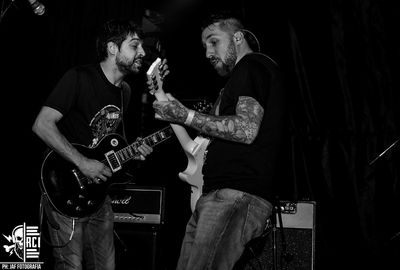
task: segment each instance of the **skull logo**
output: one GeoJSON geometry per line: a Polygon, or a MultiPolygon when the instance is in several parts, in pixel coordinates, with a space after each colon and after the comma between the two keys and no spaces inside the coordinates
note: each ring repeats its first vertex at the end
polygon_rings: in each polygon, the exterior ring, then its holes
{"type": "Polygon", "coordinates": [[[24,237],[23,227],[24,226],[20,225],[16,227],[15,227],[12,233],[13,241],[15,245],[14,248],[14,250],[17,256],[21,259],[23,259],[24,237]]]}
{"type": "Polygon", "coordinates": [[[23,258],[24,248],[24,227],[23,225],[19,225],[14,228],[11,235],[6,237],[3,233],[3,235],[8,241],[13,243],[10,245],[3,245],[5,251],[11,255],[14,253],[21,259],[25,259],[23,258]]]}

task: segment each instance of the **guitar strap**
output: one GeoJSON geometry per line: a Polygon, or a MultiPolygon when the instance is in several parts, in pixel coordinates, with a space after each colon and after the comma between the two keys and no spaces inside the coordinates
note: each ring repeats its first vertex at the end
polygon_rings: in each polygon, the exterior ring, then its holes
{"type": "MultiPolygon", "coordinates": [[[[131,94],[131,89],[129,85],[129,84],[124,81],[122,81],[121,85],[120,94],[121,104],[120,108],[121,112],[122,131],[122,135],[126,141],[126,135],[124,121],[124,114],[126,111],[128,107],[131,94]]],[[[87,75],[94,81],[95,74],[89,69],[85,69],[81,68],[82,72],[86,72],[87,75]]],[[[78,71],[78,82],[80,79],[80,74],[78,71]]],[[[79,82],[78,85],[80,85],[79,82]]]]}
{"type": "Polygon", "coordinates": [[[219,108],[222,96],[224,89],[223,87],[220,91],[219,95],[212,108],[210,112],[210,114],[218,116],[219,114],[219,108]]]}
{"type": "Polygon", "coordinates": [[[121,114],[122,134],[125,140],[127,140],[126,135],[124,120],[124,114],[127,109],[129,103],[131,91],[129,85],[128,85],[123,82],[121,86],[121,93],[120,91],[121,99],[121,114]]]}
{"type": "MultiPolygon", "coordinates": [[[[221,100],[224,90],[224,88],[223,87],[220,91],[219,95],[217,99],[211,109],[209,113],[211,115],[219,116],[219,108],[221,100]]],[[[201,132],[199,132],[199,135],[203,137],[207,138],[211,141],[210,142],[209,144],[211,144],[213,140],[213,137],[208,136],[204,134],[201,134],[201,132]]],[[[206,158],[206,151],[204,158],[204,161],[206,158]]]]}
{"type": "Polygon", "coordinates": [[[125,140],[126,140],[125,124],[124,123],[124,114],[123,99],[123,90],[121,90],[121,118],[122,130],[122,134],[125,140]]]}
{"type": "MultiPolygon", "coordinates": [[[[127,108],[128,108],[131,95],[131,90],[130,85],[123,81],[121,85],[121,89],[120,93],[121,97],[121,115],[122,135],[126,142],[127,141],[126,130],[125,128],[124,113],[127,112],[127,108]]],[[[128,170],[125,170],[124,175],[127,179],[127,181],[131,182],[133,178],[133,175],[130,171],[130,169],[126,169],[128,170]]],[[[136,165],[139,166],[141,165],[136,165]]]]}

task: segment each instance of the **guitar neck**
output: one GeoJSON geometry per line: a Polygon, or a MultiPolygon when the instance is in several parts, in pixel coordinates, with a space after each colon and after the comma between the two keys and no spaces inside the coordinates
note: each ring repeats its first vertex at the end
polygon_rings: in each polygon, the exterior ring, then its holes
{"type": "MultiPolygon", "coordinates": [[[[161,63],[161,59],[157,58],[152,64],[146,74],[148,78],[152,83],[154,87],[154,91],[149,92],[154,95],[158,101],[167,101],[169,100],[166,94],[163,89],[163,83],[160,74],[159,67],[161,63]]],[[[171,124],[171,126],[174,131],[176,136],[182,147],[186,152],[191,153],[197,147],[197,143],[192,140],[184,127],[180,125],[176,124],[171,124]]]]}
{"type": "Polygon", "coordinates": [[[197,145],[198,144],[194,141],[192,139],[189,135],[184,127],[176,124],[171,124],[171,126],[181,146],[186,152],[191,153],[192,153],[197,145]]]}
{"type": "Polygon", "coordinates": [[[144,143],[151,147],[153,147],[168,139],[172,137],[173,133],[172,127],[168,126],[164,128],[140,140],[135,142],[120,150],[116,152],[116,155],[121,164],[126,162],[136,157],[140,154],[137,149],[140,145],[144,143]]]}
{"type": "MultiPolygon", "coordinates": [[[[189,135],[184,127],[180,125],[176,124],[170,124],[177,138],[181,145],[184,150],[190,153],[192,153],[193,150],[197,145],[192,139],[189,135]]],[[[160,89],[154,94],[157,100],[162,101],[168,101],[168,99],[166,95],[162,89],[160,89]]]]}

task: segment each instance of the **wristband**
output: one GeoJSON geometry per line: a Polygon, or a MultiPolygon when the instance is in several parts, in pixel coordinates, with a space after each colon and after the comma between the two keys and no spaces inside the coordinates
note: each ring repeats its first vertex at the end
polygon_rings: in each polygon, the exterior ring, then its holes
{"type": "Polygon", "coordinates": [[[188,115],[184,123],[184,124],[188,126],[192,123],[195,112],[194,110],[189,110],[188,113],[188,115]]]}

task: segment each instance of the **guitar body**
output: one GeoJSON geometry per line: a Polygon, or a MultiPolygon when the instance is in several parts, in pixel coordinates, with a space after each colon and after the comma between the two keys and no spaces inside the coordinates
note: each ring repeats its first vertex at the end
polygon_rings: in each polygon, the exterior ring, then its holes
{"type": "MultiPolygon", "coordinates": [[[[40,186],[43,192],[47,194],[49,201],[56,210],[67,217],[78,218],[87,216],[98,210],[103,203],[106,197],[107,191],[110,185],[117,183],[122,182],[124,170],[119,170],[113,173],[112,177],[105,182],[97,184],[88,179],[72,164],[59,155],[55,151],[51,151],[45,158],[42,164],[40,186]]],[[[117,151],[127,146],[126,141],[119,134],[110,134],[102,139],[95,148],[90,148],[78,144],[74,144],[78,151],[89,158],[101,161],[106,159],[104,154],[110,151],[117,151]]]]}
{"type": "MultiPolygon", "coordinates": [[[[188,165],[185,171],[179,173],[179,178],[188,183],[191,187],[191,200],[190,204],[192,212],[194,211],[196,203],[202,193],[203,181],[202,166],[203,168],[206,150],[210,140],[202,137],[196,137],[195,140],[192,140],[184,127],[177,124],[170,124],[188,159],[188,165]]],[[[161,59],[157,58],[151,65],[146,74],[147,74],[148,82],[152,84],[154,88],[149,92],[154,95],[158,101],[168,101],[168,98],[162,88],[163,83],[160,76],[159,67],[161,63],[161,59]]],[[[205,105],[204,108],[198,111],[205,111],[207,108],[211,109],[211,105],[205,105]]]]}
{"type": "Polygon", "coordinates": [[[186,156],[187,154],[188,162],[187,169],[186,167],[185,171],[179,173],[180,179],[186,182],[191,185],[191,203],[190,201],[192,211],[194,211],[196,203],[199,198],[202,194],[203,180],[202,168],[204,163],[206,150],[210,141],[206,138],[198,136],[193,141],[197,144],[191,151],[187,151],[187,149],[184,149],[186,156]]]}

